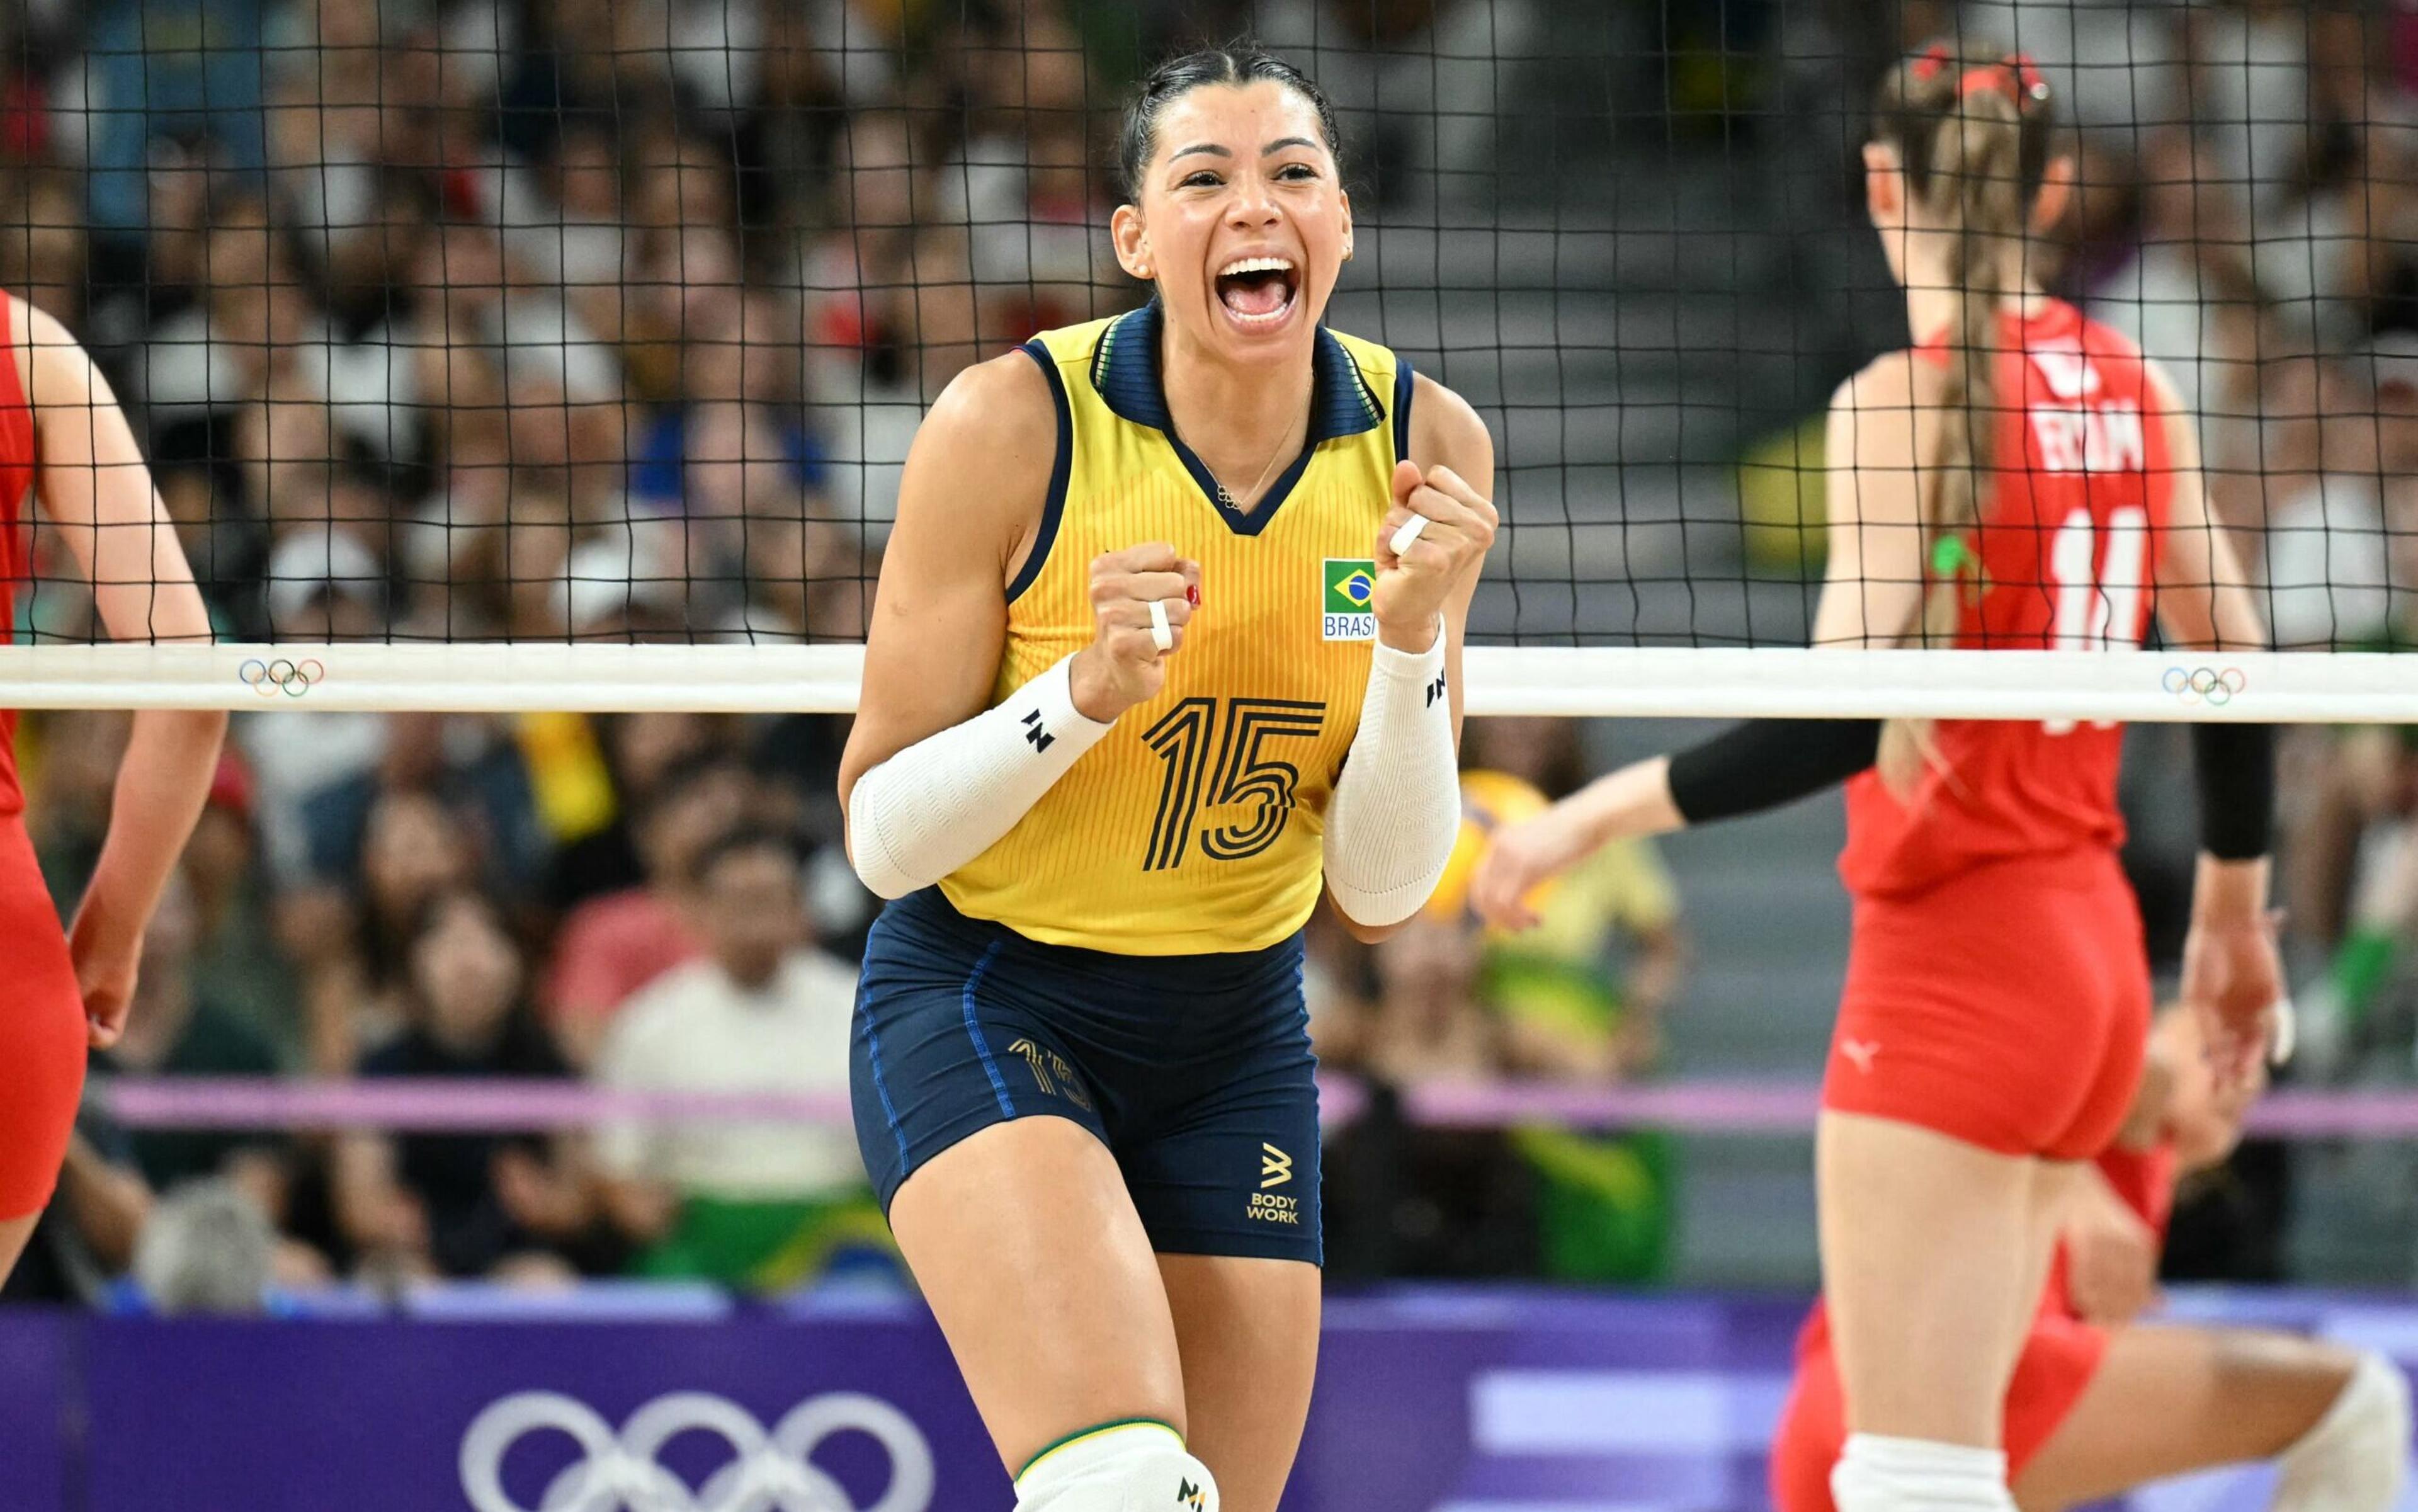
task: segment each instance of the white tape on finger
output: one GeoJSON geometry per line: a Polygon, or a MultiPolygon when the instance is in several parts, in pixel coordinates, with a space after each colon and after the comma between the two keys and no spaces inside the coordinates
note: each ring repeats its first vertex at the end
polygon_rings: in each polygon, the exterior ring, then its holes
{"type": "Polygon", "coordinates": [[[1396,530],[1388,543],[1389,551],[1396,557],[1401,556],[1418,540],[1430,522],[1426,516],[1414,514],[1396,530]]]}
{"type": "Polygon", "coordinates": [[[2278,999],[2270,1011],[2270,1061],[2273,1065],[2281,1066],[2288,1063],[2294,1052],[2297,1041],[2297,1010],[2289,995],[2278,999]]]}
{"type": "Polygon", "coordinates": [[[1171,651],[1174,647],[1173,631],[1163,600],[1148,601],[1151,637],[1155,646],[1160,652],[1171,651]]]}

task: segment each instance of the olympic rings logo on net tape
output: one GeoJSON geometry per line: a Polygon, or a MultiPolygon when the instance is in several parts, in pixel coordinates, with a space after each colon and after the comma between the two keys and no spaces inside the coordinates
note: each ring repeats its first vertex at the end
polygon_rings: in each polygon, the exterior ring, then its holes
{"type": "Polygon", "coordinates": [[[724,1397],[699,1391],[660,1396],[635,1410],[618,1433],[587,1403],[559,1393],[533,1390],[500,1398],[482,1411],[465,1433],[458,1457],[462,1485],[473,1512],[929,1512],[936,1486],[936,1466],[928,1443],[909,1416],[884,1400],[854,1392],[809,1397],[793,1408],[768,1432],[751,1413],[724,1397]],[[861,1509],[849,1491],[810,1459],[825,1438],[849,1430],[865,1433],[880,1444],[891,1465],[887,1486],[878,1500],[861,1509]],[[501,1484],[504,1458],[524,1437],[551,1430],[569,1437],[580,1456],[556,1474],[535,1504],[524,1507],[501,1484]],[[699,1430],[724,1440],[733,1457],[695,1489],[658,1460],[664,1446],[675,1438],[699,1430]]]}
{"type": "Polygon", "coordinates": [[[2167,668],[2162,679],[2163,689],[2186,705],[2205,704],[2220,708],[2246,691],[2247,677],[2239,667],[2212,668],[2205,666],[2188,669],[2176,666],[2167,668]]]}
{"type": "Polygon", "coordinates": [[[298,661],[281,657],[273,660],[247,659],[238,669],[238,680],[265,699],[282,695],[298,699],[326,678],[326,667],[317,658],[305,658],[298,661]]]}

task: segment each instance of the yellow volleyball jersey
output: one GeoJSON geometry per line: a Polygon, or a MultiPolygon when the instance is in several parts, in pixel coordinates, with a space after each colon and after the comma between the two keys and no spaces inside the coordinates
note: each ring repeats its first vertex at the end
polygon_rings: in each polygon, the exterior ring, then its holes
{"type": "Polygon", "coordinates": [[[1161,312],[1155,303],[1117,318],[1040,334],[1024,348],[1047,373],[1058,408],[1058,456],[1034,549],[1009,589],[1008,634],[993,703],[1094,639],[1088,573],[1100,553],[1161,541],[1202,567],[1202,600],[1158,696],[1128,710],[1000,842],[941,883],[956,909],[1044,941],[1140,955],[1246,951],[1278,943],[1305,924],[1322,893],[1321,834],[1336,779],[1357,726],[1374,638],[1372,549],[1408,434],[1412,370],[1385,348],[1321,328],[1316,336],[1311,420],[1306,450],[1247,514],[1220,505],[1214,478],[1174,434],[1158,370],[1161,312]]]}

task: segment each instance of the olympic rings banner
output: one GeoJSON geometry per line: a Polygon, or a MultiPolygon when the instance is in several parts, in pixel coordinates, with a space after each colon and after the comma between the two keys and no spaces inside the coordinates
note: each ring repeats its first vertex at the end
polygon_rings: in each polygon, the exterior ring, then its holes
{"type": "MultiPolygon", "coordinates": [[[[0,1309],[0,1512],[1008,1512],[1013,1497],[934,1328],[918,1308],[884,1302],[803,1311],[745,1310],[683,1321],[574,1321],[561,1299],[498,1306],[449,1305],[428,1316],[179,1322],[0,1309]]],[[[1286,1512],[1763,1512],[1764,1445],[1780,1405],[1800,1304],[1794,1300],[1570,1296],[1467,1289],[1331,1302],[1316,1400],[1286,1512]]],[[[2184,1318],[2319,1331],[2418,1364],[2418,1305],[2304,1294],[2181,1291],[2174,1306],[2184,1318]]],[[[2272,1476],[2229,1471],[2136,1493],[2126,1512],[2249,1512],[2265,1507],[2272,1476]]]]}

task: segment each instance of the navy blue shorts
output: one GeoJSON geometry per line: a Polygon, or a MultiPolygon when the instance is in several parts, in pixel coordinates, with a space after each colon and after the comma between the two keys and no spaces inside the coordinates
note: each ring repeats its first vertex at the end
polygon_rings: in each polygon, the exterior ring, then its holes
{"type": "Polygon", "coordinates": [[[883,1207],[919,1165],[991,1123],[1048,1114],[1081,1123],[1113,1153],[1155,1250],[1321,1261],[1317,1097],[1302,989],[1300,937],[1257,952],[1171,956],[1125,955],[1033,941],[1001,924],[963,917],[933,888],[893,902],[873,924],[865,952],[851,1040],[851,1083],[858,1144],[883,1207]]]}

